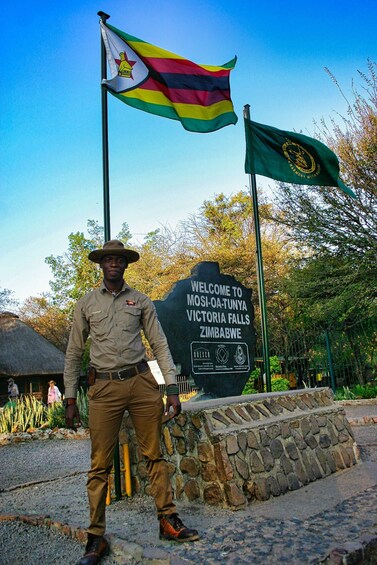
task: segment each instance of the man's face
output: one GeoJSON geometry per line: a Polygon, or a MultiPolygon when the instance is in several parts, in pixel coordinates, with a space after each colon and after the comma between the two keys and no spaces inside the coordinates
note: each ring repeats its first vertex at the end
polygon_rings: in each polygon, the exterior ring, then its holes
{"type": "Polygon", "coordinates": [[[100,265],[103,271],[105,280],[110,282],[115,283],[119,282],[123,280],[123,275],[127,265],[126,259],[123,257],[115,255],[106,255],[101,261],[100,265]]]}

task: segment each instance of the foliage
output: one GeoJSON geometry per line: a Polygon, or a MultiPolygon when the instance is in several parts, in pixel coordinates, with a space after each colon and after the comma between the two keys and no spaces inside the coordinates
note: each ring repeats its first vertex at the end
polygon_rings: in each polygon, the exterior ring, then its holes
{"type": "MultiPolygon", "coordinates": [[[[289,381],[283,377],[271,378],[271,391],[274,392],[285,391],[290,390],[289,381]]],[[[258,392],[254,385],[255,380],[250,377],[247,382],[242,393],[243,395],[250,394],[254,394],[258,393],[258,392]]]]}
{"type": "Polygon", "coordinates": [[[68,341],[70,329],[70,324],[69,317],[66,310],[57,306],[54,302],[51,297],[47,295],[39,297],[30,297],[26,299],[20,309],[19,314],[21,319],[58,348],[65,352],[68,341]]]}
{"type": "Polygon", "coordinates": [[[14,299],[12,295],[15,294],[11,290],[4,288],[0,288],[0,312],[8,309],[17,308],[18,304],[18,301],[14,299]]]}
{"type": "Polygon", "coordinates": [[[276,377],[271,379],[271,388],[272,392],[286,391],[290,389],[289,382],[288,380],[282,377],[276,377]]]}
{"type": "MultiPolygon", "coordinates": [[[[261,376],[261,368],[255,368],[251,373],[242,393],[243,394],[253,394],[258,392],[255,385],[258,380],[261,376]]],[[[289,381],[279,375],[279,377],[273,377],[271,380],[271,388],[272,392],[282,391],[285,390],[289,390],[289,381]]],[[[272,376],[280,373],[281,369],[281,364],[279,358],[276,356],[270,356],[270,373],[272,376]]]]}
{"type": "Polygon", "coordinates": [[[341,389],[337,389],[334,396],[334,400],[347,400],[364,399],[377,398],[377,386],[372,384],[368,384],[364,386],[358,384],[352,387],[345,386],[341,389]]]}
{"type": "Polygon", "coordinates": [[[250,377],[246,383],[244,388],[242,392],[243,395],[253,394],[257,394],[259,392],[258,391],[255,387],[254,382],[255,384],[255,379],[250,377]]]}
{"type": "MultiPolygon", "coordinates": [[[[55,402],[52,406],[47,408],[47,426],[50,428],[66,428],[65,419],[65,409],[62,402],[55,402]]],[[[88,428],[88,402],[87,393],[81,388],[79,388],[77,396],[77,405],[79,410],[82,427],[88,428]]]]}
{"type": "Polygon", "coordinates": [[[276,373],[280,373],[281,369],[281,364],[279,358],[276,356],[271,356],[270,359],[270,373],[271,375],[275,375],[276,373]]]}
{"type": "MultiPolygon", "coordinates": [[[[74,308],[78,299],[100,284],[101,274],[99,268],[90,261],[87,256],[94,249],[102,247],[103,243],[103,229],[96,221],[88,220],[87,225],[88,237],[82,232],[71,233],[68,237],[68,251],[60,256],[50,256],[46,258],[46,262],[52,268],[53,278],[50,282],[51,292],[40,297],[29,297],[20,308],[20,315],[21,319],[64,352],[68,342],[71,322],[74,308]]],[[[121,231],[116,237],[127,245],[130,235],[127,224],[123,224],[121,231]]]]}
{"type": "Polygon", "coordinates": [[[54,303],[60,307],[73,310],[74,305],[79,298],[83,296],[86,292],[99,284],[99,274],[87,257],[92,250],[103,245],[103,230],[95,221],[88,221],[87,226],[89,238],[85,237],[83,232],[71,233],[68,237],[68,251],[61,256],[50,256],[46,258],[46,262],[50,267],[53,273],[53,279],[50,283],[54,303]]]}
{"type": "Polygon", "coordinates": [[[35,429],[41,427],[46,420],[46,408],[41,401],[32,396],[23,396],[14,401],[10,401],[4,406],[2,411],[0,414],[0,433],[19,432],[24,432],[30,429],[35,429]]]}
{"type": "MultiPolygon", "coordinates": [[[[71,233],[68,237],[68,251],[61,256],[50,256],[46,258],[46,262],[52,270],[54,278],[50,283],[54,305],[55,304],[69,312],[72,312],[77,300],[89,291],[100,285],[101,272],[88,258],[88,254],[94,249],[102,247],[103,243],[103,229],[96,221],[88,220],[87,225],[88,237],[82,232],[71,233]]],[[[125,245],[129,241],[130,235],[127,224],[123,224],[121,232],[115,237],[121,240],[125,245]]]]}
{"type": "Polygon", "coordinates": [[[191,267],[194,265],[194,261],[189,252],[186,245],[184,233],[178,229],[174,230],[166,226],[147,234],[142,245],[137,248],[141,258],[137,263],[130,265],[125,274],[125,277],[129,285],[149,296],[152,300],[162,299],[171,289],[175,282],[189,276],[191,267]]]}
{"type": "Polygon", "coordinates": [[[81,388],[78,390],[77,399],[77,405],[79,410],[81,422],[83,427],[87,428],[88,427],[89,415],[89,410],[87,392],[81,388]]]}
{"type": "Polygon", "coordinates": [[[353,400],[355,397],[354,393],[352,392],[348,386],[343,386],[342,389],[338,389],[335,391],[334,398],[336,400],[353,400]]]}
{"type": "MultiPolygon", "coordinates": [[[[193,216],[183,224],[186,234],[189,256],[195,259],[194,264],[200,261],[215,261],[219,263],[221,272],[232,275],[253,292],[252,299],[255,310],[255,329],[259,332],[260,318],[257,288],[256,253],[255,234],[253,224],[253,204],[249,193],[244,190],[230,196],[222,194],[216,195],[212,201],[205,201],[198,216],[193,216]]],[[[280,290],[282,280],[286,277],[292,262],[300,253],[293,241],[289,239],[286,228],[270,219],[273,214],[273,206],[264,201],[263,195],[260,195],[259,211],[264,269],[265,288],[268,307],[270,343],[276,351],[287,338],[286,322],[290,307],[285,296],[280,290]]]]}
{"type": "Polygon", "coordinates": [[[62,402],[56,402],[47,408],[47,419],[44,427],[47,427],[52,429],[57,428],[65,428],[65,410],[62,402]]]}
{"type": "MultiPolygon", "coordinates": [[[[276,194],[276,207],[270,218],[286,228],[295,242],[300,245],[303,253],[292,260],[289,273],[281,282],[279,291],[287,300],[291,313],[290,319],[292,326],[306,330],[314,325],[321,329],[337,328],[345,332],[348,337],[351,353],[357,366],[357,377],[362,385],[365,381],[367,373],[367,356],[362,351],[367,343],[374,343],[377,325],[377,294],[376,290],[377,266],[375,259],[377,255],[377,86],[376,63],[368,62],[368,74],[359,73],[363,90],[361,95],[353,84],[353,103],[348,102],[347,117],[338,116],[340,125],[332,118],[330,128],[323,119],[318,135],[340,158],[342,180],[353,188],[357,197],[355,201],[337,188],[280,184],[276,194]],[[356,327],[364,319],[370,332],[361,343],[356,327]]],[[[332,74],[328,71],[343,97],[343,92],[332,74]]]]}
{"type": "MultiPolygon", "coordinates": [[[[249,288],[256,287],[255,238],[253,223],[253,206],[251,196],[245,191],[241,191],[228,197],[222,193],[215,196],[213,201],[205,201],[198,216],[193,216],[183,224],[190,254],[197,261],[217,261],[222,272],[232,274],[243,284],[249,288]]],[[[271,212],[271,205],[262,203],[259,210],[264,254],[266,293],[271,296],[276,281],[285,272],[287,260],[292,250],[292,244],[288,242],[284,234],[285,230],[267,219],[271,212]]]]}
{"type": "MultiPolygon", "coordinates": [[[[24,432],[40,428],[65,428],[65,411],[62,402],[56,402],[52,406],[47,407],[33,396],[28,395],[21,397],[15,401],[9,401],[0,412],[0,433],[7,433],[24,432]]],[[[78,391],[77,402],[83,427],[88,427],[88,400],[86,392],[82,388],[78,391]]]]}
{"type": "Polygon", "coordinates": [[[352,389],[353,392],[356,398],[361,398],[365,399],[376,398],[377,396],[377,386],[367,383],[369,384],[363,385],[365,386],[360,385],[356,385],[352,389]]]}
{"type": "MultiPolygon", "coordinates": [[[[358,199],[353,200],[338,188],[279,184],[276,194],[277,210],[271,217],[278,223],[288,228],[294,241],[301,245],[307,254],[293,261],[290,275],[283,288],[311,319],[323,324],[334,319],[348,328],[360,317],[377,316],[377,296],[375,282],[377,278],[377,191],[377,86],[376,63],[368,62],[369,75],[360,72],[364,90],[363,96],[353,85],[354,102],[348,104],[347,117],[341,117],[341,126],[331,119],[331,130],[323,120],[319,136],[339,156],[343,181],[354,189],[358,199]]],[[[335,78],[330,75],[344,96],[335,78]]]]}

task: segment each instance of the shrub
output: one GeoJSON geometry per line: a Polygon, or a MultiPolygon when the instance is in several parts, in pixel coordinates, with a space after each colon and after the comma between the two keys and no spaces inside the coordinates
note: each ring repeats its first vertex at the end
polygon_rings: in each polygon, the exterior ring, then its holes
{"type": "Polygon", "coordinates": [[[271,381],[271,386],[272,392],[286,391],[290,389],[289,382],[288,380],[282,377],[278,377],[276,378],[272,378],[271,381]]]}
{"type": "Polygon", "coordinates": [[[246,384],[242,392],[243,395],[254,394],[255,394],[258,392],[254,387],[254,379],[249,379],[246,384]]]}
{"type": "Polygon", "coordinates": [[[54,428],[61,428],[65,427],[65,410],[62,402],[56,402],[47,408],[47,418],[46,427],[53,429],[54,428]]]}
{"type": "Polygon", "coordinates": [[[0,432],[5,433],[24,432],[30,429],[40,428],[46,421],[47,417],[46,412],[46,408],[41,401],[37,400],[34,396],[22,396],[15,401],[10,401],[4,406],[0,416],[0,432]]]}
{"type": "MultiPolygon", "coordinates": [[[[65,427],[65,411],[62,403],[58,402],[47,408],[44,404],[33,396],[22,396],[15,401],[9,401],[0,412],[0,433],[7,433],[24,432],[31,429],[46,428],[61,428],[65,427]]],[[[77,402],[80,413],[82,425],[88,427],[88,400],[86,392],[81,389],[78,391],[77,402]]]]}
{"type": "Polygon", "coordinates": [[[352,390],[356,398],[361,398],[365,399],[374,398],[377,396],[377,387],[370,384],[368,384],[363,386],[358,384],[354,386],[352,390]]]}
{"type": "MultiPolygon", "coordinates": [[[[255,388],[255,381],[260,378],[261,372],[259,368],[257,368],[252,371],[248,380],[243,390],[242,394],[255,394],[258,392],[255,388]]],[[[288,380],[280,376],[278,377],[271,377],[271,386],[272,392],[285,391],[290,389],[289,379],[288,380]]],[[[272,356],[274,357],[270,357],[270,369],[272,375],[278,373],[281,369],[279,358],[276,356],[272,356]]]]}
{"type": "MultiPolygon", "coordinates": [[[[62,403],[54,403],[48,410],[47,414],[48,418],[48,427],[53,428],[57,427],[62,428],[66,428],[65,419],[65,409],[62,403]]],[[[88,402],[87,393],[81,388],[79,388],[77,396],[77,405],[79,410],[82,427],[88,428],[88,402]]]]}
{"type": "Polygon", "coordinates": [[[352,387],[345,386],[341,389],[337,389],[334,396],[334,400],[353,400],[358,398],[361,399],[377,398],[377,386],[369,384],[365,385],[359,385],[359,384],[352,387]]]}
{"type": "Polygon", "coordinates": [[[77,400],[77,404],[80,414],[81,422],[83,427],[88,427],[89,414],[89,410],[87,392],[80,388],[78,391],[77,400]]]}
{"type": "Polygon", "coordinates": [[[350,389],[348,386],[343,386],[343,388],[341,389],[337,389],[334,395],[334,400],[351,400],[355,399],[355,395],[350,389]]]}

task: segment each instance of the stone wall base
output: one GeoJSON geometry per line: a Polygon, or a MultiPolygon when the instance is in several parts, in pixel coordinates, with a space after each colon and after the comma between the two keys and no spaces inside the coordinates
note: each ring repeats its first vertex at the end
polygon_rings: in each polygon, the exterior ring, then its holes
{"type": "MultiPolygon", "coordinates": [[[[184,403],[181,416],[163,425],[162,451],[169,467],[176,500],[202,501],[208,504],[235,509],[240,509],[256,500],[263,501],[303,487],[309,483],[358,463],[358,452],[350,425],[346,418],[344,409],[334,403],[332,392],[327,388],[318,388],[276,393],[269,393],[184,403]]],[[[138,448],[131,420],[126,414],[120,436],[122,442],[129,443],[133,493],[150,494],[145,464],[138,448]]]]}

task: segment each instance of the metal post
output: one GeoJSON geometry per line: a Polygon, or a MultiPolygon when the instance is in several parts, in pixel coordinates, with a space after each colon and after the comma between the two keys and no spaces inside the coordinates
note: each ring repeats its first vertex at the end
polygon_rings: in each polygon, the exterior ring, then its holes
{"type": "MultiPolygon", "coordinates": [[[[110,208],[109,185],[109,160],[108,137],[108,117],[107,94],[107,88],[102,83],[102,79],[107,79],[107,69],[106,50],[101,34],[101,92],[102,114],[102,145],[103,167],[103,195],[104,217],[104,236],[105,242],[111,240],[110,229],[110,208]]],[[[98,14],[104,23],[111,16],[101,11],[98,14]]]]}
{"type": "Polygon", "coordinates": [[[335,375],[334,373],[332,360],[332,356],[330,344],[330,339],[329,334],[327,329],[325,332],[325,339],[326,347],[328,362],[329,374],[330,372],[331,387],[335,395],[336,389],[335,375]]]}
{"type": "MultiPolygon", "coordinates": [[[[111,240],[110,221],[110,209],[109,186],[109,161],[108,138],[108,117],[107,94],[107,88],[101,83],[102,118],[102,141],[103,163],[103,192],[104,214],[104,238],[105,242],[111,240]]],[[[114,480],[116,500],[120,500],[122,496],[121,489],[119,442],[117,442],[115,447],[113,464],[114,466],[114,480]]],[[[101,80],[107,78],[107,69],[106,50],[101,34],[101,80]]],[[[111,17],[107,14],[101,11],[98,14],[104,23],[111,17]]]]}
{"type": "MultiPolygon", "coordinates": [[[[266,386],[267,392],[271,392],[271,382],[269,356],[269,342],[265,289],[264,280],[263,263],[260,230],[258,201],[256,180],[254,174],[250,174],[249,178],[251,189],[251,193],[253,204],[254,226],[255,226],[256,248],[257,276],[259,302],[261,314],[261,323],[262,339],[263,359],[264,369],[266,377],[266,386]]],[[[250,120],[250,105],[244,105],[244,118],[250,120]]]]}

